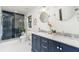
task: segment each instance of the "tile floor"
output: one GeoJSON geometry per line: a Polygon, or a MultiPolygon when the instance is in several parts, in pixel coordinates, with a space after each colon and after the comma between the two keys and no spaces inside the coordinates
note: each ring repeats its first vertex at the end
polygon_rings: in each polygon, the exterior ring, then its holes
{"type": "Polygon", "coordinates": [[[31,52],[31,41],[27,40],[19,41],[21,40],[17,39],[15,40],[11,40],[7,42],[2,42],[0,45],[0,52],[31,52]]]}

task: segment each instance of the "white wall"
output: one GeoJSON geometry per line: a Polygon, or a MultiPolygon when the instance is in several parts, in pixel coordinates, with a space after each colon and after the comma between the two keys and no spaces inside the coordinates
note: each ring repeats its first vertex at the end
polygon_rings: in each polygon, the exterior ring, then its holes
{"type": "MultiPolygon", "coordinates": [[[[74,11],[73,11],[74,7],[62,7],[62,6],[61,7],[52,7],[52,6],[51,7],[47,7],[46,12],[48,12],[49,15],[50,15],[49,19],[47,19],[52,22],[53,26],[54,29],[56,29],[57,31],[63,32],[63,31],[68,33],[72,33],[72,34],[79,34],[79,22],[77,21],[77,18],[76,19],[77,16],[74,11]],[[65,19],[68,19],[68,21],[59,21],[59,9],[62,8],[62,11],[63,11],[63,19],[65,20],[65,19]],[[72,8],[68,10],[68,8],[72,8]],[[67,17],[68,16],[68,18],[67,17]],[[69,17],[71,17],[69,18],[69,17]]],[[[49,28],[48,26],[47,23],[44,23],[44,24],[40,22],[39,16],[40,17],[40,13],[42,12],[42,8],[41,7],[38,7],[32,10],[30,12],[28,12],[28,14],[26,14],[26,16],[32,15],[33,16],[33,21],[36,18],[37,19],[37,25],[35,26],[35,25],[33,25],[33,30],[35,30],[35,31],[38,30],[38,28],[41,28],[45,30],[49,30],[49,28]],[[35,29],[37,29],[35,30],[35,29]]]]}

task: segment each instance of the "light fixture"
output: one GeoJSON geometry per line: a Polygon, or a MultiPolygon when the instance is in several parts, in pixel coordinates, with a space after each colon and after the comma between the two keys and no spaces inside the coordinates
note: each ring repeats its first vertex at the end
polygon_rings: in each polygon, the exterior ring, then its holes
{"type": "Polygon", "coordinates": [[[42,11],[46,11],[47,7],[46,9],[46,6],[42,6],[42,11]]]}
{"type": "Polygon", "coordinates": [[[79,9],[79,8],[76,8],[75,11],[78,11],[79,9]]]}

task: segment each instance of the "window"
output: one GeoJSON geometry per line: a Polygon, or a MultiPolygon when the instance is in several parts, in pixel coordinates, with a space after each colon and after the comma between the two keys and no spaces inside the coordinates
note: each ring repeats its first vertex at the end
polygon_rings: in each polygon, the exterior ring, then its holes
{"type": "Polygon", "coordinates": [[[28,27],[31,28],[32,28],[32,15],[28,16],[28,27]]]}
{"type": "Polygon", "coordinates": [[[59,9],[59,18],[61,22],[62,20],[62,9],[59,9]]]}
{"type": "Polygon", "coordinates": [[[2,40],[4,40],[13,38],[21,36],[21,34],[24,30],[24,15],[10,12],[4,11],[2,11],[2,16],[3,20],[2,21],[3,31],[2,40]]]}

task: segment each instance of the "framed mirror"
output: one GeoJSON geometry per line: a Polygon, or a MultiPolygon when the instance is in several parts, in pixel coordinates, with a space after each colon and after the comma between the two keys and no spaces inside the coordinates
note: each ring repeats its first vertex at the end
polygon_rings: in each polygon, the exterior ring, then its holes
{"type": "Polygon", "coordinates": [[[68,21],[69,20],[74,16],[75,12],[74,7],[66,6],[67,7],[63,7],[59,8],[59,20],[62,21],[68,21]]]}
{"type": "Polygon", "coordinates": [[[46,12],[42,12],[40,15],[40,20],[42,23],[46,23],[48,20],[48,14],[46,12]]]}

